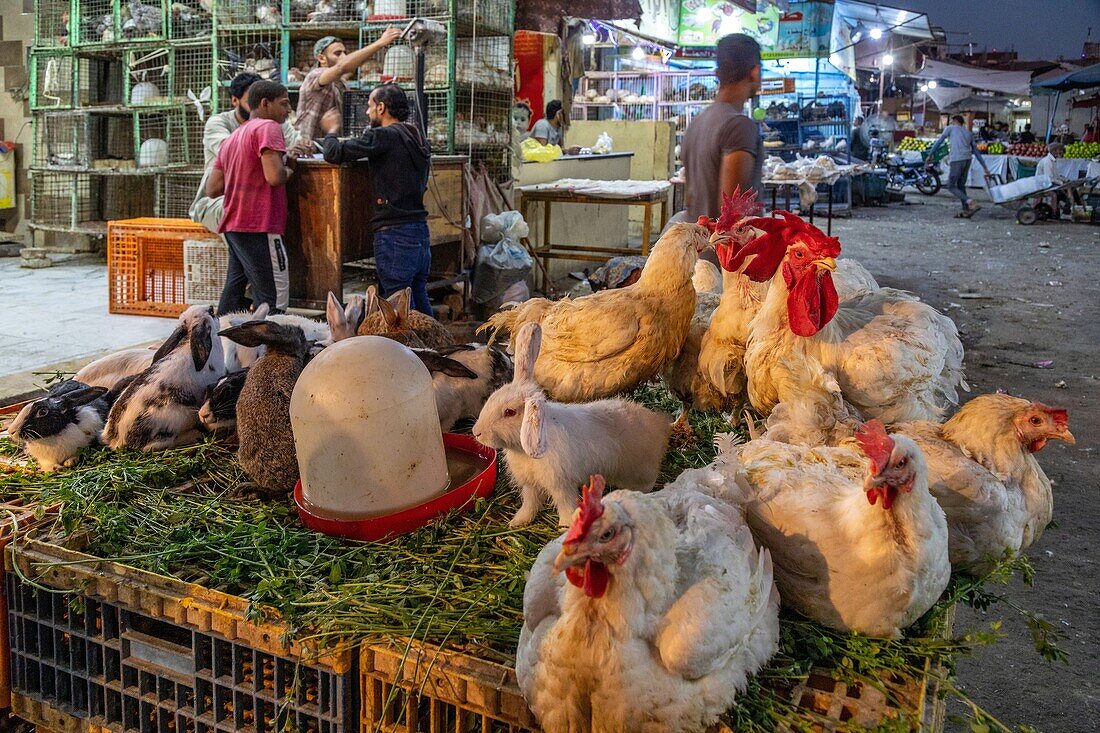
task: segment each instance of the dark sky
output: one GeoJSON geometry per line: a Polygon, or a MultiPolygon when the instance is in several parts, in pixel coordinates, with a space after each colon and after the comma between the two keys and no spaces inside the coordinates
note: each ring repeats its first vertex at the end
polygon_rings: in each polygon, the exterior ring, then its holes
{"type": "Polygon", "coordinates": [[[1089,26],[1092,25],[1092,42],[1100,41],[1100,0],[883,0],[883,4],[927,13],[931,22],[948,30],[948,43],[963,44],[974,41],[976,51],[984,47],[1000,50],[1016,49],[1021,59],[1054,59],[1061,55],[1069,60],[1079,57],[1089,26]],[[969,32],[971,37],[951,32],[969,32]]]}

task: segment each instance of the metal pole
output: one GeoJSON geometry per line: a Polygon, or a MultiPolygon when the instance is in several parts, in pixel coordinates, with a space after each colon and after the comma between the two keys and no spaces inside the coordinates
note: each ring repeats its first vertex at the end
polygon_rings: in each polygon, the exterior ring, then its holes
{"type": "Polygon", "coordinates": [[[1048,124],[1045,143],[1050,144],[1053,121],[1060,99],[1061,93],[1060,89],[1056,94],[1053,105],[1048,107],[1048,124]]]}

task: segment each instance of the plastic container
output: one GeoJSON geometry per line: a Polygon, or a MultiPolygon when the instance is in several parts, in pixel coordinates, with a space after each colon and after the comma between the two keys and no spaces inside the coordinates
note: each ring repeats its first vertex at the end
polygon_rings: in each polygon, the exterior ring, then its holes
{"type": "Polygon", "coordinates": [[[425,502],[447,489],[448,475],[444,446],[429,372],[418,357],[400,343],[378,336],[364,336],[343,340],[325,349],[304,368],[291,397],[290,413],[302,483],[303,501],[311,513],[322,518],[352,520],[390,514],[425,502]]]}

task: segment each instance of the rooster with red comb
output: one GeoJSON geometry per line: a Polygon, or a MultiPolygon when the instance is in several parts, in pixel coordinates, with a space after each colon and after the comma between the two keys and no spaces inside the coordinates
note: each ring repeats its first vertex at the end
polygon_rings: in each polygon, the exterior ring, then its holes
{"type": "Polygon", "coordinates": [[[758,550],[739,512],[724,502],[695,491],[663,491],[652,495],[620,490],[605,495],[603,477],[591,476],[569,531],[543,549],[532,567],[524,594],[524,623],[517,650],[516,673],[523,693],[546,733],[573,733],[580,731],[703,732],[727,711],[752,674],[764,665],[778,647],[778,599],[767,550],[758,550]]]}
{"type": "Polygon", "coordinates": [[[1053,486],[1035,457],[1052,438],[1073,445],[1076,439],[1068,428],[1068,411],[1006,394],[988,394],[975,397],[944,423],[918,421],[895,426],[895,430],[913,439],[926,454],[930,489],[946,513],[948,519],[951,562],[954,568],[980,577],[989,572],[1003,557],[1023,551],[1038,539],[1053,517],[1053,486]]]}
{"type": "Polygon", "coordinates": [[[878,417],[887,423],[936,417],[958,400],[958,388],[967,389],[962,368],[963,348],[953,321],[906,292],[887,288],[853,294],[842,300],[834,282],[841,242],[788,212],[779,212],[781,218],[756,218],[745,223],[764,233],[726,258],[724,265],[755,281],[769,282],[767,295],[751,323],[744,351],[749,401],[757,411],[767,415],[780,402],[796,401],[809,392],[818,369],[835,379],[846,402],[866,417],[878,417]]]}
{"type": "Polygon", "coordinates": [[[720,440],[720,455],[710,468],[687,471],[664,489],[705,491],[742,509],[758,545],[769,548],[783,604],[818,622],[841,631],[853,631],[871,636],[895,638],[936,603],[949,581],[948,532],[944,514],[929,491],[924,456],[915,443],[904,435],[888,434],[881,421],[871,420],[860,426],[856,436],[832,447],[808,447],[759,438],[744,444],[720,440]]]}

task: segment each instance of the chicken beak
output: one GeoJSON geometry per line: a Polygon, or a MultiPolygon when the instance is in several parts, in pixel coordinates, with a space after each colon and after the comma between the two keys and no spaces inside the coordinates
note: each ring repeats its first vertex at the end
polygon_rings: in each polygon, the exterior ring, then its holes
{"type": "Polygon", "coordinates": [[[729,236],[716,230],[717,231],[712,232],[708,240],[708,245],[712,246],[719,243],[723,243],[729,240],[731,238],[729,236]]]}
{"type": "Polygon", "coordinates": [[[1075,438],[1068,428],[1065,428],[1057,434],[1052,437],[1063,441],[1070,445],[1075,445],[1076,441],[1075,438]]]}
{"type": "Polygon", "coordinates": [[[837,264],[835,259],[831,257],[826,257],[814,261],[813,264],[822,269],[825,269],[831,272],[835,272],[837,268],[837,264]]]}
{"type": "Polygon", "coordinates": [[[555,574],[562,572],[565,569],[574,565],[575,546],[572,544],[563,544],[562,548],[554,561],[553,569],[555,574]]]}

